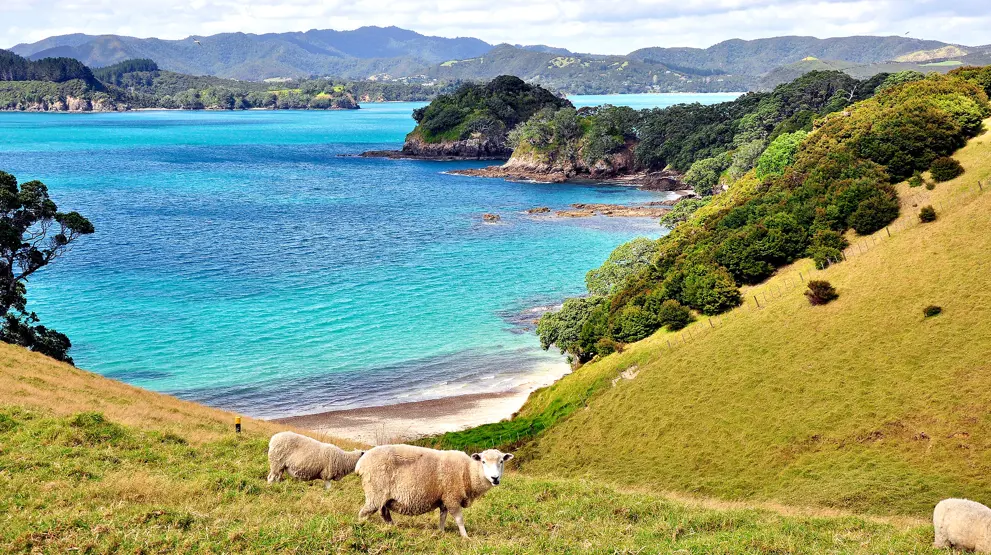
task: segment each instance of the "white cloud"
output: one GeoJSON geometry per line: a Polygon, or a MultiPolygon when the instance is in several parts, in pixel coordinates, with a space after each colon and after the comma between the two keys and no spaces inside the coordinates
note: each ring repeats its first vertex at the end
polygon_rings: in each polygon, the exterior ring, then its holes
{"type": "Polygon", "coordinates": [[[69,0],[25,0],[0,3],[0,45],[11,45],[65,33],[118,34],[175,39],[188,36],[240,31],[253,33],[299,31],[317,28],[351,29],[364,25],[394,25],[423,33],[444,36],[474,36],[492,43],[550,44],[584,52],[623,53],[647,46],[707,46],[732,37],[748,39],[780,35],[845,36],[859,34],[902,35],[975,45],[991,42],[986,30],[991,27],[991,15],[984,1],[820,0],[625,0],[621,1],[563,0],[364,0],[179,0],[167,4],[157,0],[69,0]]]}

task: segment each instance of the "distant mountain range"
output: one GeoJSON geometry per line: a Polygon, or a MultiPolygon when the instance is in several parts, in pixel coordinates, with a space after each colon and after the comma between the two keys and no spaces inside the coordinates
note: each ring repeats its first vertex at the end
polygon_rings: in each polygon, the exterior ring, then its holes
{"type": "Polygon", "coordinates": [[[991,62],[991,46],[973,47],[905,37],[863,36],[821,39],[793,36],[748,40],[733,39],[705,48],[645,48],[626,55],[581,54],[545,45],[492,45],[479,39],[433,37],[394,27],[363,27],[352,31],[312,30],[306,32],[262,34],[231,33],[177,40],[145,39],[114,35],[64,35],[12,47],[13,52],[28,58],[70,57],[96,68],[135,58],[150,58],[165,70],[197,75],[207,75],[246,80],[332,76],[350,79],[415,80],[479,80],[509,74],[569,93],[735,91],[769,87],[791,79],[807,70],[828,66],[858,75],[912,69],[945,71],[962,64],[991,62]]]}
{"type": "Polygon", "coordinates": [[[394,27],[364,27],[351,31],[317,30],[293,33],[262,34],[228,33],[202,37],[194,36],[179,40],[145,39],[114,35],[95,36],[78,34],[53,37],[31,44],[19,44],[10,49],[15,53],[33,60],[45,57],[73,57],[92,67],[100,67],[135,58],[153,59],[163,69],[182,73],[252,80],[271,78],[329,75],[351,78],[364,78],[375,74],[408,75],[445,60],[474,57],[491,50],[492,46],[478,39],[432,37],[394,27]]]}

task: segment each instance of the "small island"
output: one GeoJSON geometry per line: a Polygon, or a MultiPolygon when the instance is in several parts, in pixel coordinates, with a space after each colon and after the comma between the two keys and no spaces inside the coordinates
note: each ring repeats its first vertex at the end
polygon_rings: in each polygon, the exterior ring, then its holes
{"type": "Polygon", "coordinates": [[[559,109],[572,106],[570,102],[537,85],[531,85],[514,76],[503,75],[485,84],[466,83],[452,93],[439,96],[427,106],[414,111],[412,117],[418,124],[406,137],[402,149],[398,151],[370,151],[362,155],[368,157],[407,158],[438,160],[507,160],[514,152],[508,136],[515,128],[543,110],[553,112],[559,109]]]}

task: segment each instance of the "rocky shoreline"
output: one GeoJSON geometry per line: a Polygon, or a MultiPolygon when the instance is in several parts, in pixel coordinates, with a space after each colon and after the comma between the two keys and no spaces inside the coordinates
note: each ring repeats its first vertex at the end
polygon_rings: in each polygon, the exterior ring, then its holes
{"type": "Polygon", "coordinates": [[[512,154],[512,150],[507,147],[505,142],[488,137],[481,136],[455,141],[445,141],[437,143],[428,142],[414,132],[408,135],[401,150],[369,151],[362,153],[360,157],[375,157],[395,159],[410,159],[440,161],[452,161],[475,160],[489,161],[508,160],[512,154]]]}
{"type": "Polygon", "coordinates": [[[656,201],[626,205],[618,204],[592,203],[579,203],[571,204],[571,209],[559,210],[553,210],[548,207],[537,207],[526,210],[525,213],[532,216],[544,216],[570,218],[577,218],[598,216],[617,217],[627,217],[660,218],[669,212],[679,202],[685,198],[695,197],[694,192],[686,191],[677,191],[679,197],[662,201],[656,201]]]}
{"type": "Polygon", "coordinates": [[[544,183],[583,182],[598,182],[637,187],[643,190],[666,192],[678,192],[689,193],[688,188],[681,180],[679,174],[668,171],[646,172],[639,172],[620,174],[613,174],[587,175],[561,171],[550,171],[529,169],[507,164],[507,165],[478,168],[454,170],[449,173],[460,175],[490,178],[499,178],[517,181],[528,181],[544,183]]]}

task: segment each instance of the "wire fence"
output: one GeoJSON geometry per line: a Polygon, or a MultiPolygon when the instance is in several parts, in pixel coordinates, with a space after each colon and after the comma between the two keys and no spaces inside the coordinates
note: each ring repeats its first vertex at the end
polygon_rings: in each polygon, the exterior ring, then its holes
{"type": "Polygon", "coordinates": [[[900,198],[902,217],[892,224],[869,236],[860,237],[841,252],[839,260],[827,259],[821,264],[807,260],[794,264],[788,271],[775,273],[767,282],[748,289],[743,293],[741,306],[718,316],[704,316],[691,325],[676,333],[669,334],[666,340],[667,348],[672,350],[697,340],[717,330],[728,322],[750,313],[767,307],[796,289],[805,288],[809,280],[823,279],[831,266],[865,255],[882,243],[903,232],[923,225],[917,215],[920,207],[931,206],[941,215],[946,209],[963,204],[982,194],[991,187],[991,181],[978,181],[960,186],[948,196],[940,193],[934,202],[934,191],[924,190],[900,198]]]}

